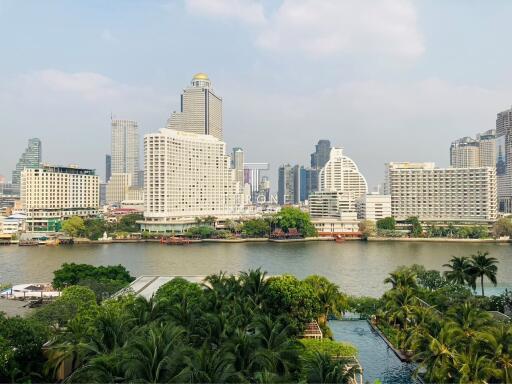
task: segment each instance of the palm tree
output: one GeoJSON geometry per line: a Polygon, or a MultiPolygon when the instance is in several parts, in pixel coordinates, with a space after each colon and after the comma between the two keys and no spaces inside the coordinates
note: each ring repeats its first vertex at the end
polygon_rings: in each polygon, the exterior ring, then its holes
{"type": "Polygon", "coordinates": [[[485,252],[478,251],[476,255],[472,255],[470,260],[471,266],[469,272],[471,276],[475,279],[480,278],[482,296],[484,296],[484,291],[483,282],[484,276],[488,278],[492,283],[495,287],[497,283],[497,266],[498,260],[492,257],[488,257],[489,253],[485,252]]]}
{"type": "Polygon", "coordinates": [[[386,314],[391,322],[395,325],[399,324],[401,328],[405,330],[412,319],[412,314],[413,310],[417,304],[417,300],[414,290],[402,287],[385,293],[386,305],[385,303],[386,314]]]}
{"type": "Polygon", "coordinates": [[[190,351],[185,356],[185,360],[187,367],[187,372],[185,376],[188,380],[181,380],[184,382],[197,383],[221,383],[233,381],[240,382],[233,367],[233,357],[230,353],[220,349],[213,351],[209,350],[204,344],[203,347],[196,351],[190,351]]]}
{"type": "Polygon", "coordinates": [[[503,383],[509,384],[512,383],[512,325],[508,324],[500,324],[490,330],[491,337],[487,338],[488,344],[489,342],[488,349],[489,355],[493,357],[497,367],[501,370],[500,379],[503,383]]]}
{"type": "Polygon", "coordinates": [[[240,273],[240,281],[243,287],[245,294],[253,299],[256,305],[259,305],[264,297],[268,285],[267,282],[267,276],[266,272],[262,272],[260,268],[240,273]]]}
{"type": "Polygon", "coordinates": [[[317,295],[318,300],[322,310],[321,315],[318,320],[320,325],[326,325],[328,319],[330,315],[336,316],[340,316],[344,311],[347,306],[347,298],[339,292],[339,287],[324,277],[316,275],[313,275],[306,278],[305,282],[309,283],[314,289],[317,295]]]}
{"type": "Polygon", "coordinates": [[[360,366],[352,364],[352,362],[347,359],[333,359],[331,355],[327,353],[315,352],[311,357],[306,360],[305,367],[307,383],[349,383],[354,382],[354,378],[357,373],[361,373],[360,366]]]}
{"type": "Polygon", "coordinates": [[[389,283],[392,284],[392,289],[395,289],[405,287],[413,289],[417,289],[416,273],[408,269],[400,269],[398,270],[388,274],[390,275],[384,280],[385,284],[389,283]]]}
{"type": "Polygon", "coordinates": [[[449,268],[450,270],[444,272],[444,276],[449,282],[461,285],[465,285],[466,283],[469,285],[473,285],[474,281],[471,276],[469,272],[470,272],[471,263],[467,257],[459,257],[453,256],[448,264],[443,264],[443,267],[449,268]]]}
{"type": "Polygon", "coordinates": [[[185,365],[181,363],[183,354],[184,347],[182,342],[185,331],[180,327],[169,324],[159,324],[153,323],[148,326],[141,328],[136,336],[132,339],[127,347],[127,352],[123,360],[123,368],[125,369],[127,381],[141,381],[153,383],[166,382],[173,380],[183,380],[186,370],[185,365]]]}

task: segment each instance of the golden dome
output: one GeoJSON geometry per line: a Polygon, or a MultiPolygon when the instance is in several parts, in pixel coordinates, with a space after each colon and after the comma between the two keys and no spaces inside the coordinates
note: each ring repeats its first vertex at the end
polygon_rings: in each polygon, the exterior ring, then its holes
{"type": "Polygon", "coordinates": [[[193,80],[209,80],[209,78],[207,74],[205,73],[198,73],[193,76],[193,80]]]}

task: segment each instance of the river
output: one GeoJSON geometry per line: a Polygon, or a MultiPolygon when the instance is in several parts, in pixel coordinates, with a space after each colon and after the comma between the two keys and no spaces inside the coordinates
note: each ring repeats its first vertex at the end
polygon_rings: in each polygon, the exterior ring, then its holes
{"type": "Polygon", "coordinates": [[[221,271],[234,272],[260,267],[270,274],[290,273],[302,278],[312,274],[317,274],[325,276],[340,286],[343,291],[355,295],[380,296],[387,287],[382,283],[386,275],[400,265],[422,264],[429,269],[443,270],[442,265],[453,256],[469,256],[478,250],[486,251],[499,260],[497,289],[489,287],[489,293],[512,287],[512,246],[508,244],[394,242],[370,242],[348,241],[343,243],[327,242],[286,243],[246,243],[216,244],[208,243],[179,246],[168,246],[155,243],[87,245],[50,247],[46,246],[32,247],[0,246],[0,283],[50,282],[54,271],[64,262],[86,263],[96,265],[122,264],[135,276],[146,275],[205,275],[221,271]]]}

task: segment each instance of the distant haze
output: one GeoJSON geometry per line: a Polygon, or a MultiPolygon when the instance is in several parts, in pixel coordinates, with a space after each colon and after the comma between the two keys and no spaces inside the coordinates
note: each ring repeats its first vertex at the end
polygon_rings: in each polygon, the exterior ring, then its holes
{"type": "Polygon", "coordinates": [[[492,0],[484,2],[392,0],[236,0],[102,1],[33,1],[0,0],[0,45],[3,49],[0,64],[0,173],[8,178],[29,137],[39,137],[43,143],[43,161],[94,168],[104,176],[104,156],[110,149],[110,116],[138,120],[141,137],[164,126],[170,112],[179,109],[179,94],[197,71],[208,73],[215,89],[224,99],[224,136],[228,147],[243,147],[249,162],[270,162],[274,190],[278,165],[286,162],[309,165],[309,155],[318,139],[329,139],[357,163],[371,187],[382,181],[385,161],[434,161],[439,165],[448,165],[448,150],[451,140],[495,127],[496,113],[512,106],[512,52],[510,48],[512,1],[492,0]]]}

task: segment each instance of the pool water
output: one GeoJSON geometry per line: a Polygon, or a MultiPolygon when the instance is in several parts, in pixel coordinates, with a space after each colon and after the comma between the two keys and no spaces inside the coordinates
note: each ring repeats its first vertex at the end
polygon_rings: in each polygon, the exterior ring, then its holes
{"type": "Polygon", "coordinates": [[[383,383],[406,384],[416,383],[412,376],[415,369],[413,364],[401,362],[398,358],[382,339],[370,326],[367,321],[361,320],[342,321],[337,320],[328,322],[335,340],[348,342],[356,346],[359,352],[358,359],[363,368],[363,374],[364,382],[372,383],[378,379],[383,383]]]}

